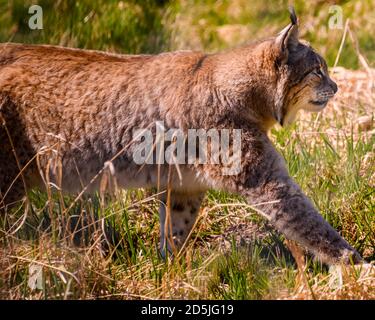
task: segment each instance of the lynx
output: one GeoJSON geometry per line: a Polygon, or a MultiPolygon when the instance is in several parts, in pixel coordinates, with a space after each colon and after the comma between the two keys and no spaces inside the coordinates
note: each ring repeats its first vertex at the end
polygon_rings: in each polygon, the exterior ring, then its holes
{"type": "Polygon", "coordinates": [[[292,122],[299,110],[321,111],[337,91],[337,86],[329,77],[326,62],[308,43],[299,40],[297,17],[291,9],[291,23],[275,37],[223,52],[208,54],[187,51],[169,52],[156,55],[124,55],[46,45],[0,44],[0,207],[5,211],[21,200],[29,188],[42,188],[47,183],[52,183],[68,193],[93,192],[99,188],[103,167],[110,165],[121,188],[157,187],[164,191],[160,207],[161,249],[172,251],[173,247],[181,247],[196,220],[205,192],[209,189],[218,189],[242,195],[248,202],[269,217],[273,226],[288,238],[302,245],[322,261],[329,264],[360,262],[361,257],[322,217],[288,173],[283,159],[274,148],[267,134],[269,129],[278,122],[282,127],[292,122]],[[241,170],[235,174],[223,175],[220,164],[187,163],[177,166],[166,164],[136,164],[132,157],[136,147],[133,134],[134,130],[152,127],[158,121],[163,121],[166,128],[178,128],[186,132],[190,128],[213,129],[241,129],[241,170]],[[56,162],[61,165],[62,170],[57,170],[56,162]]]}

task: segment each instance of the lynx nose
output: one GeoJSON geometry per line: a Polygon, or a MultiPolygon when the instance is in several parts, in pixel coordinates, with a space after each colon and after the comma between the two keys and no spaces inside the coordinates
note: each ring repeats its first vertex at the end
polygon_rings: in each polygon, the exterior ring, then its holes
{"type": "Polygon", "coordinates": [[[329,79],[328,82],[329,80],[329,85],[332,89],[334,94],[338,91],[338,89],[337,85],[333,80],[329,79]]]}

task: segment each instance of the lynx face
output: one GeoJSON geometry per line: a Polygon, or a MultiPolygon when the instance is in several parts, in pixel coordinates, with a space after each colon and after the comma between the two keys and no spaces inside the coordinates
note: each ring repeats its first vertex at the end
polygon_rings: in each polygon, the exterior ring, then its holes
{"type": "Polygon", "coordinates": [[[329,100],[334,96],[337,91],[337,84],[329,77],[327,65],[323,58],[315,52],[307,45],[300,43],[297,48],[298,51],[294,54],[292,54],[288,62],[291,74],[289,80],[292,84],[286,96],[284,123],[282,124],[288,124],[293,121],[298,110],[302,109],[307,111],[318,112],[325,108],[329,100]]]}

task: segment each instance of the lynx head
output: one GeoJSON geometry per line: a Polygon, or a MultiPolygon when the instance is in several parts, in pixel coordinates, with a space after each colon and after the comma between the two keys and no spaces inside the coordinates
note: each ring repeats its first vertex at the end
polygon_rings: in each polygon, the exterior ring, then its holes
{"type": "Polygon", "coordinates": [[[274,63],[277,81],[275,93],[273,116],[282,125],[287,124],[293,121],[298,110],[303,109],[309,111],[319,111],[324,108],[337,91],[337,85],[328,75],[327,65],[323,58],[317,53],[306,43],[299,40],[297,18],[293,8],[289,7],[291,23],[279,33],[277,37],[271,40],[275,59],[274,63]]]}
{"type": "Polygon", "coordinates": [[[298,111],[302,109],[309,111],[321,111],[337,91],[337,85],[329,76],[326,62],[309,44],[299,38],[299,29],[296,15],[293,8],[290,8],[290,15],[291,23],[275,37],[255,42],[221,53],[212,56],[213,66],[213,78],[215,86],[220,89],[222,95],[225,99],[224,103],[229,103],[228,114],[240,115],[245,121],[248,119],[257,121],[265,129],[269,129],[276,121],[282,125],[288,124],[293,121],[298,111]]]}

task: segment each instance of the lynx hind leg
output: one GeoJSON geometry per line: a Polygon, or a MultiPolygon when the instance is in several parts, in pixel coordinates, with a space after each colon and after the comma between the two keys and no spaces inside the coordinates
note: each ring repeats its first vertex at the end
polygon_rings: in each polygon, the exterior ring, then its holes
{"type": "Polygon", "coordinates": [[[21,176],[17,177],[19,170],[14,160],[15,159],[10,158],[9,153],[4,153],[0,150],[0,215],[8,211],[15,205],[20,202],[26,193],[25,187],[21,176]]]}
{"type": "Polygon", "coordinates": [[[29,170],[23,170],[20,176],[20,168],[24,168],[34,154],[28,139],[25,135],[26,129],[22,126],[22,122],[17,112],[17,106],[12,102],[8,96],[0,92],[0,214],[10,209],[10,207],[20,202],[26,193],[26,184],[25,180],[32,166],[28,166],[29,170]]]}
{"type": "Polygon", "coordinates": [[[204,197],[204,192],[194,193],[171,192],[170,199],[170,220],[169,222],[166,216],[167,209],[166,205],[167,201],[165,196],[160,205],[159,211],[160,219],[160,250],[164,258],[167,250],[171,253],[174,251],[173,244],[176,250],[181,248],[190,232],[197,218],[202,201],[204,197]]]}
{"type": "MultiPolygon", "coordinates": [[[[27,170],[25,170],[20,173],[20,170],[14,157],[14,155],[11,149],[6,143],[1,146],[1,139],[3,136],[0,127],[0,214],[9,213],[12,209],[17,207],[22,204],[27,192],[27,188],[28,184],[27,176],[30,172],[27,170]]],[[[24,162],[18,161],[22,169],[24,166],[24,162]]]]}

